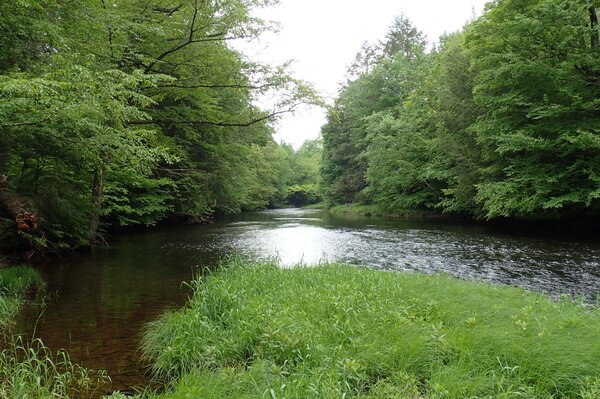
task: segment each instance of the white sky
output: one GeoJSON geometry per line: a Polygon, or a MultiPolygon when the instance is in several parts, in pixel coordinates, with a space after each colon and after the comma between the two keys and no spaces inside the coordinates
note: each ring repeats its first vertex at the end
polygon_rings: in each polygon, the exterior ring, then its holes
{"type": "MultiPolygon", "coordinates": [[[[443,33],[457,31],[475,15],[480,15],[487,0],[281,0],[280,5],[259,11],[259,17],[279,22],[281,26],[279,33],[265,35],[257,42],[252,44],[249,57],[263,62],[280,64],[288,60],[294,60],[292,68],[295,77],[311,82],[317,90],[331,102],[335,98],[340,84],[344,79],[347,67],[353,60],[364,41],[375,42],[383,39],[395,15],[404,13],[416,27],[425,33],[430,43],[435,42],[443,33]]],[[[324,109],[304,107],[292,115],[285,116],[278,124],[275,139],[292,144],[297,149],[305,140],[319,137],[321,126],[326,122],[324,109]]]]}

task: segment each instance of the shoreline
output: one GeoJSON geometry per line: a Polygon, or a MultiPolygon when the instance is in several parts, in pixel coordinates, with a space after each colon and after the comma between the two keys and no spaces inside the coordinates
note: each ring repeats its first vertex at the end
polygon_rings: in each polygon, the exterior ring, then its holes
{"type": "MultiPolygon", "coordinates": [[[[569,299],[554,300],[545,295],[519,288],[490,283],[466,281],[448,276],[401,272],[387,273],[367,268],[338,264],[283,269],[274,263],[257,263],[237,258],[224,262],[212,273],[189,284],[196,291],[182,308],[166,312],[146,325],[141,347],[144,359],[152,365],[154,377],[166,382],[167,391],[133,396],[140,399],[169,399],[220,391],[223,395],[214,397],[241,398],[251,390],[256,396],[274,388],[277,397],[305,397],[309,385],[333,373],[335,378],[322,387],[324,394],[369,397],[377,398],[405,388],[403,393],[425,397],[433,388],[431,375],[402,366],[404,373],[398,382],[368,374],[371,367],[396,367],[401,358],[377,358],[384,352],[380,349],[411,344],[421,348],[412,361],[419,362],[422,357],[434,361],[428,347],[429,337],[432,333],[451,338],[450,353],[486,353],[511,344],[519,361],[510,367],[523,367],[531,361],[530,355],[518,348],[534,348],[544,340],[545,361],[562,363],[562,356],[582,356],[574,347],[585,347],[583,340],[600,338],[600,309],[569,299]],[[336,364],[346,361],[356,361],[358,383],[336,364]],[[355,342],[360,346],[375,340],[381,348],[366,346],[355,360],[354,343],[347,347],[343,342],[355,342]],[[405,331],[400,342],[390,333],[411,324],[416,330],[405,331]],[[350,352],[343,356],[329,351],[341,345],[350,352]],[[364,391],[363,384],[379,386],[385,391],[364,391]],[[461,347],[464,339],[486,347],[461,347]],[[337,335],[340,320],[346,320],[344,335],[337,335]],[[293,389],[291,377],[303,379],[304,383],[293,389]],[[351,386],[351,391],[338,391],[338,382],[351,386]],[[315,366],[304,357],[325,361],[315,366]],[[393,320],[392,330],[379,330],[393,320]],[[291,368],[272,374],[289,362],[291,368]],[[324,347],[325,353],[308,349],[324,347]],[[213,350],[224,354],[214,359],[213,350]],[[564,351],[554,341],[568,346],[564,351]],[[324,360],[330,357],[336,359],[334,364],[324,360]],[[362,335],[354,336],[352,331],[362,331],[362,335]],[[496,343],[488,348],[487,341],[496,343]],[[283,384],[289,388],[278,390],[283,384]]],[[[600,387],[600,382],[587,384],[573,376],[567,389],[593,390],[600,387]]],[[[486,379],[494,366],[494,359],[477,359],[487,367],[476,380],[486,379]]],[[[441,376],[452,370],[452,357],[436,365],[441,376]]],[[[498,394],[477,386],[459,394],[498,394]]],[[[453,381],[446,381],[441,387],[457,395],[453,381]]],[[[128,396],[116,392],[106,398],[120,399],[128,396]]],[[[544,390],[548,381],[542,379],[538,388],[544,390]]],[[[502,358],[509,354],[493,352],[494,356],[502,358]]],[[[456,362],[471,361],[460,355],[456,362]]],[[[566,363],[571,364],[581,359],[571,359],[566,363]]],[[[516,387],[527,388],[512,380],[516,387]]],[[[577,369],[579,373],[586,371],[585,367],[577,369]]]]}
{"type": "Polygon", "coordinates": [[[600,355],[600,347],[585,344],[600,339],[600,311],[569,300],[553,301],[542,295],[521,289],[484,283],[467,282],[447,277],[405,273],[382,273],[370,269],[341,265],[279,269],[276,264],[249,264],[235,259],[210,276],[192,283],[197,291],[184,308],[166,313],[148,326],[141,346],[145,357],[153,362],[153,374],[170,382],[172,389],[151,398],[170,399],[188,397],[242,398],[271,393],[271,397],[307,397],[314,391],[325,397],[446,397],[496,396],[509,392],[531,392],[539,397],[589,395],[600,393],[600,365],[592,360],[600,355]]]}

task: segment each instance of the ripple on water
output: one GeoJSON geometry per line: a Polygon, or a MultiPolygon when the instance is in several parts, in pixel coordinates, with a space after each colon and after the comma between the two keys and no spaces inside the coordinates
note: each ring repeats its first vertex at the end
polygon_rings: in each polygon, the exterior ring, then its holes
{"type": "Polygon", "coordinates": [[[35,310],[23,324],[30,327],[37,326],[36,332],[52,349],[67,348],[76,362],[98,369],[107,369],[114,382],[112,389],[126,390],[133,385],[147,383],[137,350],[142,327],[169,307],[179,307],[188,299],[189,291],[180,282],[187,281],[202,267],[215,265],[221,257],[236,254],[262,259],[278,257],[284,267],[298,263],[315,264],[320,261],[343,262],[386,270],[432,273],[443,273],[462,278],[514,285],[555,295],[582,293],[594,299],[600,286],[600,242],[570,238],[543,238],[515,233],[511,234],[462,223],[445,223],[433,220],[397,220],[377,218],[335,216],[319,210],[286,209],[239,215],[207,225],[162,229],[115,237],[110,246],[47,269],[48,290],[53,296],[41,318],[35,310]]]}

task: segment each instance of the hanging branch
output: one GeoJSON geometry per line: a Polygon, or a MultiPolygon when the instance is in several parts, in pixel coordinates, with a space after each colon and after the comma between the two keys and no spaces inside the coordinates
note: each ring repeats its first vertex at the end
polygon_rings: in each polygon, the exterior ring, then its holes
{"type": "Polygon", "coordinates": [[[247,127],[285,113],[293,112],[294,108],[302,104],[301,102],[292,105],[288,108],[283,110],[275,111],[267,115],[244,122],[224,122],[200,120],[160,120],[138,121],[131,121],[127,123],[130,125],[201,125],[205,125],[223,127],[247,127]]]}
{"type": "Polygon", "coordinates": [[[212,89],[229,88],[238,89],[261,90],[267,88],[274,87],[278,86],[275,84],[269,83],[261,85],[253,85],[239,84],[233,83],[235,84],[194,84],[186,85],[170,84],[160,85],[150,88],[163,88],[186,89],[190,89],[207,88],[212,89]]]}

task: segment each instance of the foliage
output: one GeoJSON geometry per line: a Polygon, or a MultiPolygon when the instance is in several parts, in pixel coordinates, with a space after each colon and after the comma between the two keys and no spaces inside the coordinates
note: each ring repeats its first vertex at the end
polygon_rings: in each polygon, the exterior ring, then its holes
{"type": "Polygon", "coordinates": [[[20,309],[23,299],[24,294],[31,288],[40,288],[43,284],[40,275],[34,269],[29,266],[16,266],[7,268],[0,268],[0,332],[5,331],[12,321],[14,317],[20,309]]]}
{"type": "Polygon", "coordinates": [[[315,184],[307,184],[305,185],[296,185],[288,187],[287,196],[287,202],[292,205],[296,207],[302,207],[302,206],[315,204],[321,201],[321,198],[319,193],[318,188],[315,184]]]}
{"type": "MultiPolygon", "coordinates": [[[[274,4],[269,0],[184,1],[175,4],[170,1],[86,1],[77,2],[21,0],[0,5],[0,176],[6,176],[9,191],[29,204],[40,220],[41,234],[21,234],[21,241],[43,252],[91,244],[106,228],[140,224],[153,225],[173,214],[201,216],[218,212],[238,212],[242,209],[257,209],[285,196],[289,165],[287,158],[272,140],[270,122],[304,102],[320,102],[311,87],[289,75],[287,65],[269,66],[250,61],[229,45],[230,41],[251,39],[272,28],[271,24],[254,17],[253,9],[274,4]],[[269,113],[254,106],[253,100],[265,94],[276,100],[275,110],[269,113]]],[[[13,247],[20,243],[6,206],[0,203],[1,233],[13,247]]]]}
{"type": "Polygon", "coordinates": [[[322,155],[322,145],[320,140],[306,140],[296,152],[290,147],[285,145],[283,146],[287,151],[287,163],[290,169],[285,181],[285,188],[284,199],[287,204],[297,207],[313,204],[321,201],[322,197],[320,191],[320,176],[319,172],[322,155]]]}
{"type": "Polygon", "coordinates": [[[591,48],[587,40],[591,35],[587,2],[575,2],[538,0],[530,2],[508,1],[499,3],[474,24],[467,33],[466,41],[473,57],[473,67],[477,74],[474,87],[475,99],[484,112],[472,127],[486,159],[490,161],[484,181],[478,185],[477,199],[483,206],[488,217],[501,216],[519,216],[546,213],[557,216],[585,212],[586,207],[597,211],[598,187],[595,174],[600,168],[600,131],[598,127],[598,102],[600,87],[594,83],[600,67],[599,49],[591,48]]]}
{"type": "Polygon", "coordinates": [[[281,269],[274,264],[257,265],[234,259],[215,274],[194,281],[195,292],[185,309],[168,312],[149,325],[144,337],[143,352],[152,361],[154,374],[172,380],[171,391],[153,397],[176,398],[190,396],[233,397],[383,397],[496,397],[522,395],[544,398],[590,397],[598,388],[598,346],[588,344],[598,340],[600,317],[597,310],[568,300],[554,302],[540,295],[514,288],[460,281],[444,276],[392,273],[335,265],[281,269]]]}
{"type": "Polygon", "coordinates": [[[339,97],[328,112],[327,124],[321,129],[324,143],[322,173],[325,196],[331,204],[339,204],[364,200],[368,202],[370,195],[364,195],[363,191],[367,185],[367,172],[369,161],[366,153],[373,138],[368,136],[368,121],[375,115],[382,118],[405,100],[414,89],[422,73],[422,66],[425,61],[422,34],[416,31],[405,18],[398,18],[389,31],[387,44],[383,42],[385,56],[381,56],[375,67],[369,72],[351,72],[350,75],[359,77],[348,82],[341,92],[339,97]],[[394,48],[403,48],[397,53],[389,53],[394,48]]]}
{"type": "Polygon", "coordinates": [[[600,58],[598,46],[598,27],[593,23],[598,4],[591,1],[578,2],[541,0],[531,1],[507,0],[489,3],[483,15],[470,23],[460,32],[442,37],[439,45],[427,53],[421,36],[405,17],[396,18],[378,52],[368,45],[363,46],[349,74],[354,79],[347,82],[328,114],[328,122],[323,128],[324,152],[322,173],[325,197],[331,205],[351,202],[374,203],[386,210],[424,209],[455,213],[477,218],[576,219],[600,216],[598,182],[600,171],[598,112],[600,58]]]}
{"type": "Polygon", "coordinates": [[[88,397],[101,386],[110,382],[109,378],[102,372],[92,372],[73,363],[63,350],[54,355],[38,338],[30,343],[23,342],[22,337],[14,337],[8,341],[7,347],[0,352],[0,396],[7,398],[61,398],[88,397]]]}

